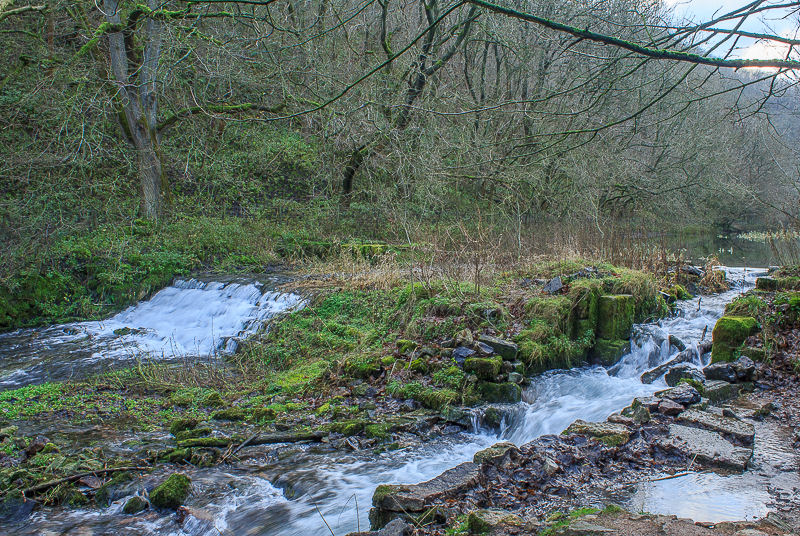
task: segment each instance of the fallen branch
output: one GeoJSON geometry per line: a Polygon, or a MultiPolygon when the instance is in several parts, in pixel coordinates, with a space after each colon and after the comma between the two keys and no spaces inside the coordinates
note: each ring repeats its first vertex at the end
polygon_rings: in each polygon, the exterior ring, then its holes
{"type": "Polygon", "coordinates": [[[128,467],[122,467],[103,469],[85,472],[73,475],[63,478],[42,483],[24,490],[22,495],[35,494],[47,490],[60,484],[75,481],[87,476],[95,476],[99,474],[108,474],[121,471],[141,471],[150,470],[150,467],[145,467],[132,466],[128,467]]]}
{"type": "Polygon", "coordinates": [[[227,453],[220,458],[220,463],[224,462],[228,458],[233,456],[243,448],[252,442],[258,435],[257,433],[251,436],[237,447],[231,452],[227,453]]]}

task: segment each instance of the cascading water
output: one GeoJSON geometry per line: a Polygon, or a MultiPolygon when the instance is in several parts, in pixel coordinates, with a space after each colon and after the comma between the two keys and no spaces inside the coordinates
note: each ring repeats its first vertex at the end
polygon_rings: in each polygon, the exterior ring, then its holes
{"type": "Polygon", "coordinates": [[[282,278],[275,277],[264,281],[240,280],[227,281],[177,280],[171,285],[156,293],[151,299],[139,303],[105,320],[66,324],[42,329],[25,329],[0,335],[0,391],[50,380],[63,380],[101,371],[106,368],[128,363],[135,359],[168,360],[205,357],[236,351],[236,341],[254,333],[276,314],[301,305],[302,299],[298,294],[277,292],[275,286],[282,278]]]}
{"type": "Polygon", "coordinates": [[[120,499],[114,508],[97,511],[41,511],[16,532],[22,534],[68,534],[77,526],[85,533],[129,535],[140,534],[187,536],[234,534],[293,536],[329,533],[326,523],[337,536],[368,527],[367,515],[373,491],[379,483],[413,483],[427,480],[472,457],[475,452],[505,438],[521,445],[543,434],[559,433],[576,419],[600,420],[628,405],[634,397],[649,394],[665,386],[660,380],[652,385],[641,384],[639,375],[664,362],[678,351],[669,344],[669,335],[678,336],[688,347],[695,346],[723,313],[725,304],[752,285],[758,272],[737,269],[727,269],[735,289],[720,295],[680,303],[678,315],[653,324],[639,326],[630,352],[614,367],[608,370],[598,366],[564,371],[554,371],[534,378],[524,394],[524,402],[508,407],[509,421],[499,436],[484,430],[474,434],[463,433],[436,438],[413,448],[376,455],[368,451],[355,453],[298,451],[283,459],[258,459],[249,470],[191,469],[194,491],[188,504],[190,515],[182,524],[153,512],[148,515],[124,519],[117,513],[125,499],[120,499]]]}

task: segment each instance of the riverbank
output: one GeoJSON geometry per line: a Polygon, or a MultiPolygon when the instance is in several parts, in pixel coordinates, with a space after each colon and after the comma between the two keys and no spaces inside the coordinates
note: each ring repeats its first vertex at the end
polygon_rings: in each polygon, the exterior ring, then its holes
{"type": "Polygon", "coordinates": [[[799,308],[793,307],[797,294],[784,288],[793,285],[790,272],[785,269],[757,282],[757,289],[739,297],[729,304],[714,331],[713,363],[702,370],[677,364],[667,373],[666,382],[677,387],[640,399],[602,424],[576,421],[559,436],[544,436],[519,448],[503,442],[475,455],[474,463],[467,463],[428,482],[410,486],[382,486],[374,493],[371,519],[377,528],[394,519],[392,527],[371,534],[402,534],[405,526],[410,534],[676,534],[793,534],[800,525],[800,473],[800,459],[797,455],[799,416],[794,401],[798,393],[797,332],[799,308]],[[729,323],[745,323],[748,314],[758,319],[752,330],[732,342],[729,323]],[[628,514],[623,509],[690,516],[691,520],[661,515],[628,514]],[[756,354],[763,362],[754,363],[742,353],[756,354]]]}

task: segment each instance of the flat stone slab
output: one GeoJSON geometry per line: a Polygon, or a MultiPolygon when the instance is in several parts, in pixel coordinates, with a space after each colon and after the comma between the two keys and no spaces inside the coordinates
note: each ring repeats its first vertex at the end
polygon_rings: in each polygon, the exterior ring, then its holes
{"type": "Polygon", "coordinates": [[[704,396],[715,403],[723,402],[738,397],[740,393],[740,386],[721,380],[710,380],[705,383],[704,390],[704,396]]]}
{"type": "Polygon", "coordinates": [[[618,446],[627,442],[630,436],[630,429],[626,426],[622,424],[607,422],[589,422],[581,420],[576,420],[562,433],[567,434],[577,434],[584,435],[595,438],[605,443],[610,446],[618,446]]]}
{"type": "Polygon", "coordinates": [[[398,512],[416,512],[424,510],[428,504],[436,500],[455,496],[476,486],[478,482],[480,465],[470,462],[465,462],[428,481],[413,485],[404,485],[400,486],[384,485],[378,487],[373,496],[373,506],[383,510],[398,512]]]}
{"type": "Polygon", "coordinates": [[[752,448],[737,447],[716,432],[672,423],[669,427],[669,438],[658,441],[662,448],[679,450],[685,452],[690,458],[694,458],[700,463],[721,468],[726,468],[744,471],[752,455],[752,448]]]}
{"type": "Polygon", "coordinates": [[[710,430],[732,437],[738,442],[744,445],[753,446],[755,431],[753,424],[731,418],[718,415],[705,411],[699,411],[695,409],[690,409],[681,413],[677,418],[678,422],[687,424],[710,430]]]}

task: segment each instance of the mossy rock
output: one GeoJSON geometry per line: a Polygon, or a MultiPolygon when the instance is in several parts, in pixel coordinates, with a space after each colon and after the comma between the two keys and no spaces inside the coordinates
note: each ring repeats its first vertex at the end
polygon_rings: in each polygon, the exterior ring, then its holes
{"type": "Polygon", "coordinates": [[[178,432],[175,436],[176,441],[183,441],[196,438],[209,436],[212,432],[211,428],[207,427],[202,427],[189,430],[185,430],[178,432]]]}
{"type": "Polygon", "coordinates": [[[421,374],[427,374],[429,371],[429,365],[425,358],[421,357],[411,361],[408,367],[411,371],[421,374]]]}
{"type": "Polygon", "coordinates": [[[468,373],[474,373],[479,379],[487,381],[494,381],[500,372],[503,362],[502,356],[495,356],[497,357],[485,358],[467,358],[464,362],[464,371],[468,373]]]}
{"type": "Polygon", "coordinates": [[[617,295],[607,295],[599,297],[598,308],[597,337],[610,340],[629,339],[634,321],[635,317],[635,304],[633,296],[628,294],[621,294],[617,295]]]}
{"type": "Polygon", "coordinates": [[[382,440],[390,439],[393,426],[391,423],[378,423],[365,426],[364,430],[366,438],[374,438],[382,440]]]}
{"type": "Polygon", "coordinates": [[[191,448],[172,448],[158,452],[157,458],[159,461],[173,463],[179,463],[187,461],[191,459],[192,452],[191,448]]]}
{"type": "Polygon", "coordinates": [[[675,300],[685,300],[692,299],[694,296],[685,289],[682,285],[676,284],[669,289],[669,293],[671,297],[675,300]]]}
{"type": "Polygon", "coordinates": [[[114,474],[110,481],[107,482],[100,487],[95,494],[95,503],[100,506],[108,506],[115,498],[113,497],[115,489],[121,485],[134,479],[128,471],[122,471],[114,474]]]}
{"type": "Polygon", "coordinates": [[[218,392],[215,391],[208,394],[204,397],[202,401],[203,405],[211,407],[220,407],[225,405],[225,403],[221,396],[218,392]]]}
{"type": "Polygon", "coordinates": [[[767,360],[767,356],[766,352],[764,348],[747,346],[741,349],[740,353],[745,356],[755,361],[764,362],[767,360]]]}
{"type": "Polygon", "coordinates": [[[712,362],[729,362],[738,358],[738,354],[737,350],[746,340],[750,336],[757,332],[759,328],[758,321],[752,317],[723,316],[717,322],[712,333],[712,362]]]}
{"type": "Polygon", "coordinates": [[[483,381],[478,383],[477,388],[478,393],[482,400],[492,403],[516,403],[521,401],[522,397],[522,390],[520,386],[514,383],[509,382],[503,383],[495,383],[483,381]]]}
{"type": "Polygon", "coordinates": [[[176,437],[181,432],[187,431],[193,429],[197,426],[198,422],[197,418],[180,418],[174,420],[170,425],[169,429],[171,434],[176,437]]]}
{"type": "Polygon", "coordinates": [[[170,476],[150,493],[150,500],[153,505],[157,507],[176,509],[186,500],[191,490],[191,481],[186,475],[179,473],[175,473],[170,476]]]}
{"type": "Polygon", "coordinates": [[[123,513],[131,515],[138,513],[146,509],[149,505],[147,501],[141,497],[135,496],[128,499],[123,507],[123,513]]]}
{"type": "Polygon", "coordinates": [[[217,420],[238,421],[245,420],[248,416],[247,412],[242,408],[234,407],[225,409],[212,413],[212,419],[217,420]]]}
{"type": "Polygon", "coordinates": [[[396,343],[399,353],[403,354],[407,354],[411,352],[416,349],[419,345],[415,341],[403,339],[397,339],[396,343]]]}
{"type": "Polygon", "coordinates": [[[352,436],[361,433],[367,425],[366,421],[357,419],[331,423],[329,427],[330,431],[340,433],[345,436],[352,436]]]}
{"type": "Polygon", "coordinates": [[[604,339],[596,339],[595,345],[591,353],[594,362],[606,366],[611,366],[618,362],[623,355],[630,349],[630,341],[621,339],[614,340],[604,339]]]}
{"type": "Polygon", "coordinates": [[[251,416],[254,421],[270,421],[275,419],[277,414],[276,410],[272,408],[268,407],[257,407],[252,409],[251,416]]]}

